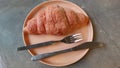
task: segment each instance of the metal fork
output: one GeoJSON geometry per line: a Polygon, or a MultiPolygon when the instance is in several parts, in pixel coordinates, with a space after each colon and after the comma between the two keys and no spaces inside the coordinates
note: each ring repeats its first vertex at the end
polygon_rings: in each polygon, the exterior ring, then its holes
{"type": "Polygon", "coordinates": [[[27,46],[18,47],[17,49],[18,51],[25,50],[29,49],[36,48],[48,45],[50,45],[57,42],[63,42],[67,44],[74,43],[78,42],[82,40],[82,36],[80,32],[79,34],[77,34],[71,35],[66,37],[61,40],[53,41],[51,41],[40,43],[27,46]]]}

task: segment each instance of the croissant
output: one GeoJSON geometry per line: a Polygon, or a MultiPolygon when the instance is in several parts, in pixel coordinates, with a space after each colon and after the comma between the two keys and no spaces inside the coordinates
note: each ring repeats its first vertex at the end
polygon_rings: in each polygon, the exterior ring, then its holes
{"type": "Polygon", "coordinates": [[[51,5],[53,6],[49,6],[44,9],[40,10],[36,15],[36,16],[31,19],[27,22],[27,24],[24,29],[24,31],[25,31],[30,34],[40,34],[38,35],[43,34],[59,35],[64,35],[68,34],[73,31],[75,30],[73,29],[80,27],[82,23],[83,24],[87,24],[89,20],[89,18],[85,15],[82,13],[77,13],[70,9],[61,7],[62,6],[56,5],[51,5]]]}

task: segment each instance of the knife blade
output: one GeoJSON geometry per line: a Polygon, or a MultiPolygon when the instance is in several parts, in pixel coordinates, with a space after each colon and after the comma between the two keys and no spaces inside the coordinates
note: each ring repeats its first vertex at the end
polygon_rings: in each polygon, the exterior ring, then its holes
{"type": "Polygon", "coordinates": [[[92,49],[100,47],[104,46],[103,45],[103,44],[99,42],[86,42],[84,43],[72,48],[64,50],[54,52],[41,54],[34,56],[31,57],[31,60],[34,61],[40,60],[45,58],[59,54],[68,52],[73,51],[75,51],[83,49],[88,49],[86,48],[92,49]]]}

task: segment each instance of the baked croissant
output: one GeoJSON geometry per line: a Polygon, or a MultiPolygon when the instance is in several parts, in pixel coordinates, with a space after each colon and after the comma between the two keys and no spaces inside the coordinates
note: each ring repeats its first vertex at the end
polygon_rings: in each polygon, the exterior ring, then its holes
{"type": "Polygon", "coordinates": [[[70,9],[61,7],[62,6],[55,5],[51,5],[53,6],[49,6],[44,9],[40,10],[36,15],[36,16],[31,19],[27,22],[27,24],[24,29],[24,31],[28,32],[30,34],[44,34],[59,35],[64,35],[68,34],[74,30],[76,28],[80,27],[82,23],[83,24],[87,24],[89,22],[89,18],[85,15],[82,13],[77,13],[70,9]]]}

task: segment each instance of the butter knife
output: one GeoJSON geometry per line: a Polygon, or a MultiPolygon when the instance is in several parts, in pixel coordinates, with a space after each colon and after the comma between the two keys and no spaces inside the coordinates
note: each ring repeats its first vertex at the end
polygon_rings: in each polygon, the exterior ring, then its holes
{"type": "Polygon", "coordinates": [[[40,60],[45,58],[59,54],[68,52],[72,51],[76,51],[82,49],[88,49],[86,48],[92,49],[100,47],[104,46],[103,45],[103,44],[99,42],[86,42],[84,43],[72,48],[64,50],[54,52],[41,54],[34,56],[31,57],[31,60],[34,61],[40,60]]]}

